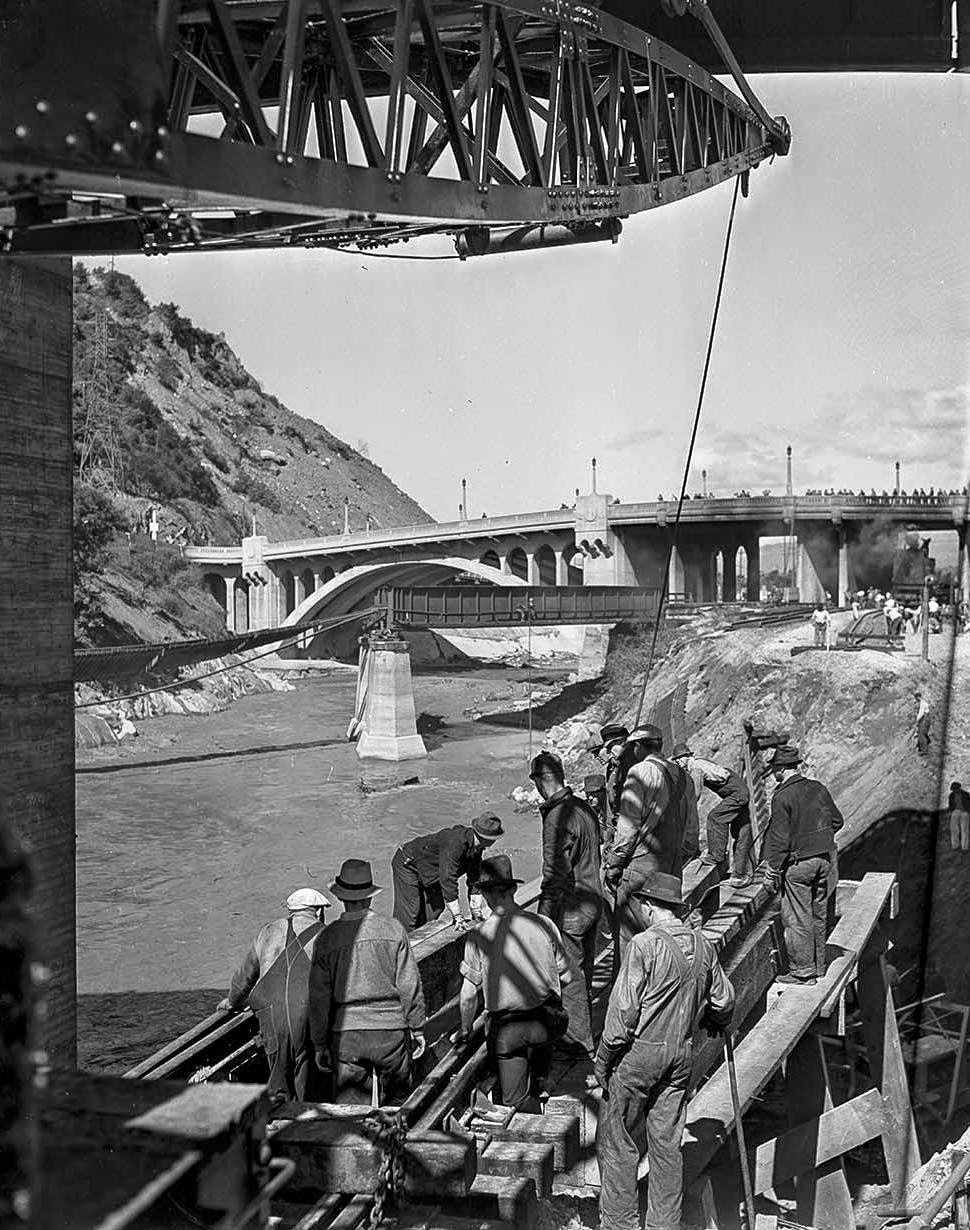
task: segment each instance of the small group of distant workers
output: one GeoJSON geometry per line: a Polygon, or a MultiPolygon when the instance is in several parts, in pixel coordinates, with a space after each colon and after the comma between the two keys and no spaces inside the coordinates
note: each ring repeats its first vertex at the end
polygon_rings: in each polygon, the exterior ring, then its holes
{"type": "MultiPolygon", "coordinates": [[[[269,1090],[283,1097],[367,1104],[376,1086],[381,1102],[398,1104],[412,1087],[425,1048],[426,1003],[408,932],[439,915],[464,935],[456,1044],[465,1044],[483,1007],[494,1104],[534,1112],[542,1109],[555,1048],[592,1063],[589,1083],[603,1092],[596,1147],[602,1176],[600,1223],[604,1230],[639,1230],[637,1171],[645,1147],[650,1157],[647,1227],[674,1230],[680,1223],[683,1194],[681,1143],[690,1088],[692,1036],[700,1026],[717,1033],[730,1024],[735,996],[709,940],[691,925],[681,886],[684,863],[699,856],[697,800],[705,788],[719,799],[707,817],[707,847],[700,863],[726,877],[729,836],[734,838],[732,885],[750,884],[755,874],[748,787],[738,773],[679,744],[666,757],[659,727],[604,725],[590,749],[604,761],[605,774],[588,777],[586,799],[567,786],[562,759],[543,750],[530,763],[530,778],[540,797],[542,875],[537,911],[528,913],[516,903],[517,880],[509,856],[490,849],[504,835],[500,817],[490,814],[407,841],[392,855],[393,917],[375,914],[371,864],[358,858],[345,861],[328,891],[344,905],[341,917],[324,925],[323,912],[333,902],[317,890],[300,888],[287,899],[288,917],[263,926],[220,1007],[254,1009],[270,1068],[269,1090]],[[614,968],[603,1034],[594,1039],[591,1006],[594,952],[604,922],[613,932],[614,968]],[[471,918],[462,911],[458,885],[464,877],[471,918]]],[[[764,772],[776,781],[762,854],[764,883],[780,894],[788,967],[783,983],[813,983],[824,974],[827,904],[835,879],[835,835],[844,821],[825,786],[801,774],[797,747],[776,746],[764,772]]]]}

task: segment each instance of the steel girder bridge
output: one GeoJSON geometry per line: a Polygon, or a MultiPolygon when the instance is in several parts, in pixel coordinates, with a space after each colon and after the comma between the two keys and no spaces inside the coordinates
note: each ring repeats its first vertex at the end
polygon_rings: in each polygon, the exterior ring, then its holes
{"type": "Polygon", "coordinates": [[[152,253],[289,246],[370,247],[438,232],[453,235],[461,256],[522,247],[618,238],[623,217],[680,199],[739,175],[789,148],[788,124],[769,115],[748,85],[705,0],[663,0],[668,19],[704,32],[712,65],[733,78],[735,91],[667,43],[592,5],[558,0],[68,0],[30,6],[9,0],[2,47],[4,87],[0,101],[0,244],[10,254],[152,253]]]}

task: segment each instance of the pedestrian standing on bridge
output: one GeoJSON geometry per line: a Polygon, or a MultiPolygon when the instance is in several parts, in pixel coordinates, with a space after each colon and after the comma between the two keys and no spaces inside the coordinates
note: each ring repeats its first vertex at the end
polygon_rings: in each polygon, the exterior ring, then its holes
{"type": "Polygon", "coordinates": [[[752,847],[753,843],[751,819],[749,807],[750,795],[748,787],[738,773],[715,761],[695,755],[686,743],[680,743],[672,750],[671,759],[683,768],[691,780],[698,800],[705,786],[721,800],[708,814],[706,824],[707,850],[701,857],[701,865],[718,867],[722,877],[726,876],[729,833],[734,842],[732,883],[736,888],[750,883],[753,877],[752,847]]]}
{"type": "Polygon", "coordinates": [[[613,847],[609,854],[604,878],[607,888],[615,894],[614,921],[614,974],[618,970],[628,943],[641,928],[641,912],[633,901],[633,895],[644,881],[656,872],[673,875],[680,881],[682,877],[684,842],[690,819],[690,811],[696,804],[692,783],[681,766],[662,756],[663,734],[657,726],[646,723],[632,731],[626,743],[634,749],[637,760],[627,774],[622,796],[613,847]]]}
{"type": "Polygon", "coordinates": [[[483,858],[479,882],[491,915],[467,935],[461,969],[463,980],[459,997],[461,1027],[453,1039],[457,1045],[465,1044],[483,1000],[487,1016],[486,1035],[488,1054],[498,1082],[492,1101],[531,1113],[540,1111],[539,1097],[551,1063],[554,1042],[563,1035],[567,1022],[563,1002],[574,974],[557,927],[549,918],[524,911],[515,901],[515,888],[523,882],[515,878],[507,854],[483,858]]]}
{"type": "Polygon", "coordinates": [[[376,1074],[382,1103],[399,1101],[409,1090],[413,1061],[424,1053],[425,1002],[418,968],[405,931],[397,920],[375,914],[371,907],[374,896],[382,890],[373,883],[370,862],[350,858],[344,862],[329,891],[345,905],[343,915],[329,926],[316,946],[310,977],[309,1022],[318,1068],[332,1074],[332,1100],[338,1103],[363,1104],[370,1103],[372,1074],[376,1074]]]}
{"type": "Polygon", "coordinates": [[[481,921],[484,901],[474,888],[483,851],[492,845],[504,832],[500,817],[492,814],[484,814],[472,820],[471,825],[457,825],[415,838],[396,849],[391,862],[394,895],[393,915],[408,932],[442,914],[446,906],[456,930],[464,930],[467,924],[459,899],[459,880],[465,876],[472,921],[481,921]]]}
{"type": "Polygon", "coordinates": [[[677,877],[654,872],[638,884],[634,897],[643,928],[631,941],[610,997],[594,1070],[605,1100],[599,1118],[596,1145],[601,1178],[600,1230],[640,1230],[637,1171],[644,1151],[650,1158],[646,1225],[651,1230],[680,1230],[683,1195],[682,1145],[692,1065],[692,1034],[701,1023],[718,1032],[730,1023],[735,996],[709,940],[682,920],[681,887],[677,877]]]}
{"type": "Polygon", "coordinates": [[[268,1092],[299,1100],[313,1097],[318,1083],[312,1061],[308,1024],[308,994],[310,970],[316,943],[324,928],[323,913],[333,903],[316,889],[302,888],[291,893],[285,902],[289,915],[266,924],[259,932],[243,963],[232,977],[228,995],[216,1007],[238,1013],[248,1004],[258,1019],[261,1041],[269,1066],[268,1092]]]}
{"type": "Polygon", "coordinates": [[[594,1050],[591,1021],[591,996],[598,925],[603,907],[600,871],[600,834],[596,815],[585,801],[577,797],[566,783],[562,760],[552,752],[542,751],[530,763],[530,778],[543,799],[541,804],[543,861],[538,913],[554,922],[559,930],[568,955],[581,975],[569,983],[563,1002],[570,1019],[566,1043],[591,1060],[594,1050]]]}
{"type": "Polygon", "coordinates": [[[772,891],[782,888],[781,913],[789,970],[775,980],[780,983],[813,984],[825,973],[827,903],[836,862],[835,834],[843,827],[843,817],[826,786],[798,772],[801,757],[796,746],[777,746],[766,768],[777,783],[771,800],[771,815],[764,842],[763,857],[766,867],[764,883],[772,891]]]}

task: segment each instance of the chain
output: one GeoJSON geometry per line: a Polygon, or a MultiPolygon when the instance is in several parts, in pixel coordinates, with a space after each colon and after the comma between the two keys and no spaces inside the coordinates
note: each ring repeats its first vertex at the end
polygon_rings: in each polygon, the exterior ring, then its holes
{"type": "Polygon", "coordinates": [[[373,1143],[382,1151],[374,1200],[367,1224],[367,1230],[375,1230],[383,1222],[386,1204],[398,1205],[403,1201],[406,1173],[404,1148],[407,1137],[407,1125],[402,1113],[375,1110],[369,1120],[377,1125],[377,1132],[373,1143]]]}

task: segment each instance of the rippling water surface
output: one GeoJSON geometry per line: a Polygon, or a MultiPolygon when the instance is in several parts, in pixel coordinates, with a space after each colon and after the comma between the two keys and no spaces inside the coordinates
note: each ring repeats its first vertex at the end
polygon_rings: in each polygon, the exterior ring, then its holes
{"type": "Polygon", "coordinates": [[[207,717],[167,717],[142,724],[142,736],[128,745],[87,754],[79,761],[77,783],[79,980],[82,1066],[122,1070],[211,1010],[261,924],[283,913],[282,903],[292,889],[305,885],[325,888],[345,857],[371,858],[376,881],[388,887],[374,904],[385,913],[391,910],[389,859],[397,845],[417,833],[464,821],[488,807],[504,817],[504,847],[525,879],[539,870],[538,828],[535,814],[516,815],[507,796],[513,785],[526,784],[527,734],[516,716],[474,721],[463,712],[490,698],[522,696],[522,672],[485,671],[472,675],[415,676],[416,711],[442,719],[428,723],[429,758],[400,766],[361,763],[344,736],[354,700],[355,676],[349,672],[298,681],[293,692],[258,694],[207,717]],[[419,785],[385,789],[395,776],[417,774],[419,785]]]}

